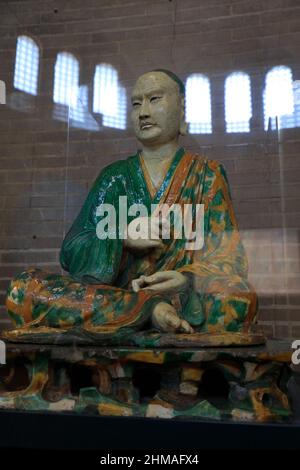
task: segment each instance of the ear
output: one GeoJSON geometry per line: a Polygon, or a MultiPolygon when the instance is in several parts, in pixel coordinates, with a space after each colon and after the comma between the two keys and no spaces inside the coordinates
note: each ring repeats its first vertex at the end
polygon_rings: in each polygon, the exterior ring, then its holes
{"type": "Polygon", "coordinates": [[[188,131],[188,123],[187,123],[183,120],[180,124],[179,134],[183,136],[187,135],[188,131]]]}
{"type": "Polygon", "coordinates": [[[183,136],[188,134],[188,124],[185,120],[185,100],[183,96],[181,99],[181,110],[180,121],[179,134],[183,136]]]}

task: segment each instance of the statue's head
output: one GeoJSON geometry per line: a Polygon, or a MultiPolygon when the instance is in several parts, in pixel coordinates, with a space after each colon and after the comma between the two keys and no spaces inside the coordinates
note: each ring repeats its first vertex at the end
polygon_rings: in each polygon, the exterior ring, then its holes
{"type": "Polygon", "coordinates": [[[174,74],[166,70],[156,70],[141,75],[137,80],[133,89],[132,96],[132,111],[131,115],[134,131],[137,138],[140,142],[146,146],[153,146],[162,145],[177,138],[181,135],[186,134],[187,126],[184,119],[184,86],[180,79],[174,74]]]}

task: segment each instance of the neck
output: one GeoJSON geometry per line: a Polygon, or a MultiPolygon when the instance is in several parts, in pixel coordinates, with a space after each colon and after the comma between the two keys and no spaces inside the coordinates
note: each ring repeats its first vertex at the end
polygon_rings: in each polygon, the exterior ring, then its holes
{"type": "Polygon", "coordinates": [[[150,147],[143,145],[142,150],[142,155],[145,161],[149,161],[154,160],[158,162],[161,161],[171,159],[179,149],[178,139],[177,138],[172,141],[162,145],[152,146],[150,147]]]}

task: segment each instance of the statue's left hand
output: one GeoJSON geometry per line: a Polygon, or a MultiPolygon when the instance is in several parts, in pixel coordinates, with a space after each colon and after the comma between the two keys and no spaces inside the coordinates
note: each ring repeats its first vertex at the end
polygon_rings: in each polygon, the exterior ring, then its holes
{"type": "Polygon", "coordinates": [[[158,292],[164,294],[172,294],[177,293],[185,289],[187,285],[188,281],[186,277],[182,273],[172,270],[168,271],[160,271],[153,274],[149,276],[142,276],[139,278],[132,281],[132,287],[135,292],[137,292],[142,289],[150,289],[158,292]]]}

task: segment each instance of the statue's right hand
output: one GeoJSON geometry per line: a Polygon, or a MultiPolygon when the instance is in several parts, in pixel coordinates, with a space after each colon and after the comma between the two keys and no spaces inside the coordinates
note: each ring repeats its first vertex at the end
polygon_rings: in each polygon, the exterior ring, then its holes
{"type": "Polygon", "coordinates": [[[124,241],[124,246],[128,249],[134,251],[145,251],[151,249],[159,248],[163,247],[163,243],[160,238],[161,225],[158,220],[150,217],[139,217],[130,222],[127,228],[127,237],[124,241]]]}
{"type": "Polygon", "coordinates": [[[159,302],[155,307],[152,314],[152,322],[153,326],[164,332],[181,333],[193,333],[194,331],[190,324],[185,320],[181,319],[177,314],[175,308],[171,305],[164,302],[159,302]]]}

